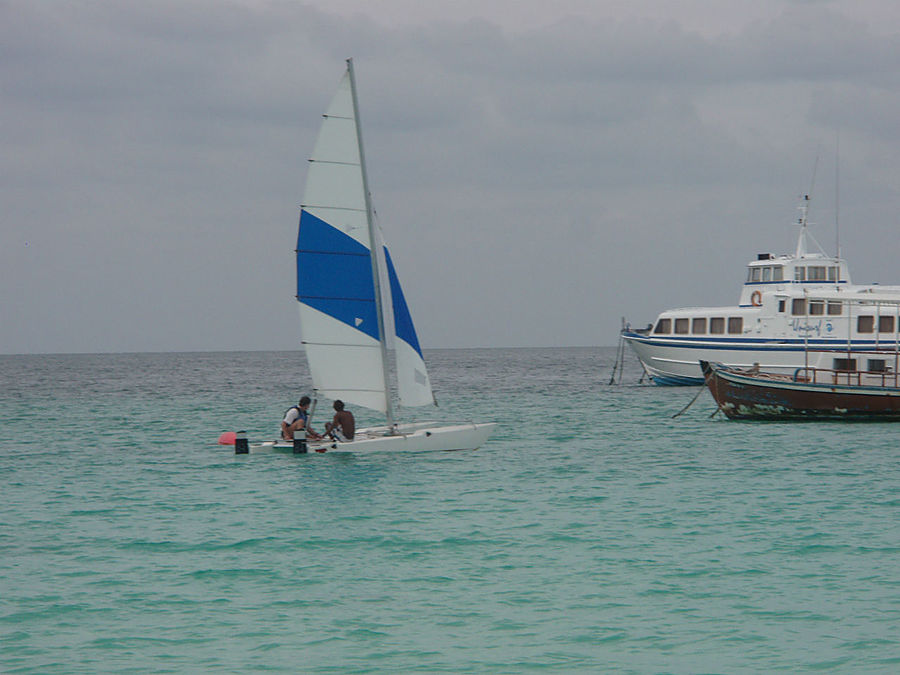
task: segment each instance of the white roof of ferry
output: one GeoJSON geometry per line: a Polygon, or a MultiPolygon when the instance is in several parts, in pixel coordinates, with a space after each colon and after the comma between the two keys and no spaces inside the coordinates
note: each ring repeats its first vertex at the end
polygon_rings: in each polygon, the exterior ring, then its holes
{"type": "Polygon", "coordinates": [[[812,290],[807,294],[808,299],[815,300],[823,300],[837,302],[847,302],[865,304],[900,304],[900,286],[886,286],[873,285],[869,286],[834,290],[830,289],[812,290]]]}

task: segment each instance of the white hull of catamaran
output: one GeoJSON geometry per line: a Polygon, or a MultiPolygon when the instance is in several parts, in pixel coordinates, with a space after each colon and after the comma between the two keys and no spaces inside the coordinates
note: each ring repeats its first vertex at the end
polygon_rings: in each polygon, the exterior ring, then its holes
{"type": "MultiPolygon", "coordinates": [[[[353,441],[307,441],[307,452],[312,454],[353,453],[365,454],[375,452],[407,452],[473,450],[481,447],[496,427],[496,423],[476,423],[441,426],[430,423],[414,423],[398,425],[394,434],[387,435],[388,427],[374,427],[358,429],[353,441]]],[[[270,441],[261,443],[249,443],[249,453],[264,453],[275,452],[294,453],[294,444],[289,441],[270,441]]]]}

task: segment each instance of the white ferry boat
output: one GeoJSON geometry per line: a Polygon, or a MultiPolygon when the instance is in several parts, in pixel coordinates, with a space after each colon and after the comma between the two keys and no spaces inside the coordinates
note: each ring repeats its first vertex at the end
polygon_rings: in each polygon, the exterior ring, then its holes
{"type": "MultiPolygon", "coordinates": [[[[642,330],[623,329],[622,337],[631,347],[654,383],[664,385],[703,385],[704,379],[699,362],[703,360],[735,368],[758,368],[763,371],[790,374],[802,367],[839,368],[843,359],[853,360],[853,353],[895,349],[900,340],[900,313],[896,304],[900,297],[900,286],[854,285],[847,264],[842,258],[827,255],[809,234],[807,222],[808,202],[807,196],[801,208],[800,231],[796,252],[792,255],[761,254],[750,262],[738,305],[725,307],[691,307],[667,310],[661,313],[653,324],[642,330]],[[811,349],[825,360],[833,351],[834,363],[808,363],[811,349]],[[820,252],[807,251],[810,241],[820,252]]],[[[883,359],[870,358],[859,366],[874,370],[890,368],[883,359]]]]}

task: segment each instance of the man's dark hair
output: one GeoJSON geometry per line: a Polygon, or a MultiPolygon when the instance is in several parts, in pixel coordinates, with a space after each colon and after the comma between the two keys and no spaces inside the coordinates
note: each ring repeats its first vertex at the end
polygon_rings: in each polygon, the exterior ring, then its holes
{"type": "Polygon", "coordinates": [[[333,406],[335,410],[341,411],[344,409],[344,405],[342,401],[340,400],[335,400],[333,406]]]}
{"type": "Polygon", "coordinates": [[[303,396],[299,401],[299,406],[304,406],[309,405],[311,401],[310,397],[306,396],[303,396]]]}

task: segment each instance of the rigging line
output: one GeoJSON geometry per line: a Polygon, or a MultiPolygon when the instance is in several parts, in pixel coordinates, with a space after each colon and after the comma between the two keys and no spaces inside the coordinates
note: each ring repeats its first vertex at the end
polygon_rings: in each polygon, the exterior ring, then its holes
{"type": "Polygon", "coordinates": [[[647,370],[647,369],[642,360],[639,359],[643,372],[639,380],[638,384],[642,384],[645,376],[652,381],[652,377],[647,370]]]}
{"type": "Polygon", "coordinates": [[[608,385],[613,385],[615,381],[616,373],[619,363],[621,351],[621,344],[623,340],[622,332],[620,328],[619,339],[616,348],[616,358],[615,358],[611,375],[608,385]]]}
{"type": "Polygon", "coordinates": [[[703,392],[706,388],[706,385],[704,384],[697,393],[686,406],[677,413],[671,417],[674,419],[678,417],[688,410],[699,397],[703,392]]]}
{"type": "Polygon", "coordinates": [[[807,196],[811,198],[814,190],[816,178],[818,163],[819,163],[820,149],[821,146],[817,146],[816,156],[815,158],[812,176],[810,189],[807,196]]]}
{"type": "MultiPolygon", "coordinates": [[[[616,359],[613,363],[613,371],[609,378],[609,382],[605,383],[608,385],[614,384],[616,380],[616,370],[619,366],[619,345],[616,345],[616,359]]],[[[619,344],[622,344],[622,339],[623,338],[619,337],[619,344]]]]}
{"type": "Polygon", "coordinates": [[[620,335],[615,358],[611,375],[608,385],[612,385],[615,384],[616,375],[618,370],[620,374],[620,383],[621,381],[621,370],[623,366],[623,345],[624,339],[620,330],[620,335]]]}

